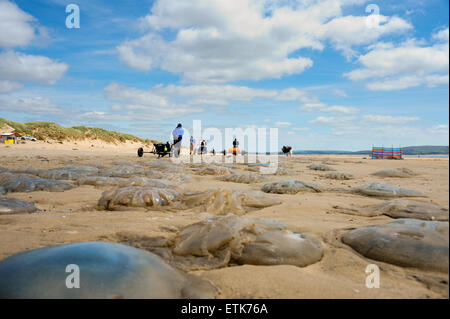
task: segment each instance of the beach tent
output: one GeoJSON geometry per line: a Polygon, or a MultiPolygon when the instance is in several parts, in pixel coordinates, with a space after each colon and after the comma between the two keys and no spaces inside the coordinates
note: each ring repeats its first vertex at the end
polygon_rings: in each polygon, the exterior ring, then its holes
{"type": "Polygon", "coordinates": [[[18,143],[17,138],[22,136],[21,134],[17,133],[0,133],[0,143],[5,144],[16,144],[18,143]]]}
{"type": "Polygon", "coordinates": [[[387,147],[373,147],[371,157],[372,155],[372,159],[402,159],[402,150],[401,148],[387,147]]]}

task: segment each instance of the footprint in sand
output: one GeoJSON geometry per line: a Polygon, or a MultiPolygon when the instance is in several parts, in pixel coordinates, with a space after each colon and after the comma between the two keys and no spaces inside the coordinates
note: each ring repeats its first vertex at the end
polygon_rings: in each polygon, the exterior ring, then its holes
{"type": "Polygon", "coordinates": [[[380,177],[390,177],[407,178],[412,177],[418,175],[418,174],[409,169],[405,168],[390,168],[392,169],[388,169],[380,170],[372,174],[373,175],[380,177]]]}

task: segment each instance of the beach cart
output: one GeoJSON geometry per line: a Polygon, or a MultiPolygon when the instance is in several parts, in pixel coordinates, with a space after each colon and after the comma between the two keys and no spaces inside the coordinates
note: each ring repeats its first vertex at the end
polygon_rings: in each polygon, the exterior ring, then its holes
{"type": "Polygon", "coordinates": [[[168,143],[161,143],[153,144],[153,148],[152,151],[147,151],[147,152],[142,148],[138,148],[138,149],[137,153],[139,157],[142,157],[144,153],[149,153],[158,155],[158,158],[163,157],[168,154],[170,158],[171,154],[172,146],[171,144],[167,142],[168,143]]]}

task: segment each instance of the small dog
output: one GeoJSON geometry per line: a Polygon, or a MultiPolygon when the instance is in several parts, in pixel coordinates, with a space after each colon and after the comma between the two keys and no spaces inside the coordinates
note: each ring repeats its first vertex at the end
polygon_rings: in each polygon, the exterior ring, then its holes
{"type": "Polygon", "coordinates": [[[287,157],[288,155],[288,157],[292,155],[291,153],[292,147],[290,146],[284,146],[282,147],[282,151],[287,157]]]}

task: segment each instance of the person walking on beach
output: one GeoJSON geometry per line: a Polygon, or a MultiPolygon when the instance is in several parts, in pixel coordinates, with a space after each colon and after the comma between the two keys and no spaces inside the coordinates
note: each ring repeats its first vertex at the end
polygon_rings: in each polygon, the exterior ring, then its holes
{"type": "Polygon", "coordinates": [[[233,141],[233,147],[232,152],[233,150],[233,155],[237,155],[237,148],[239,144],[239,142],[238,142],[236,137],[233,141]]]}
{"type": "Polygon", "coordinates": [[[181,142],[184,134],[184,130],[181,123],[179,123],[172,133],[174,142],[174,155],[175,157],[179,157],[181,149],[181,142]]]}
{"type": "Polygon", "coordinates": [[[190,138],[190,154],[191,156],[194,150],[195,140],[192,135],[190,138]]]}
{"type": "Polygon", "coordinates": [[[200,154],[203,155],[201,154],[206,153],[206,141],[204,140],[202,140],[200,146],[200,154]]]}

